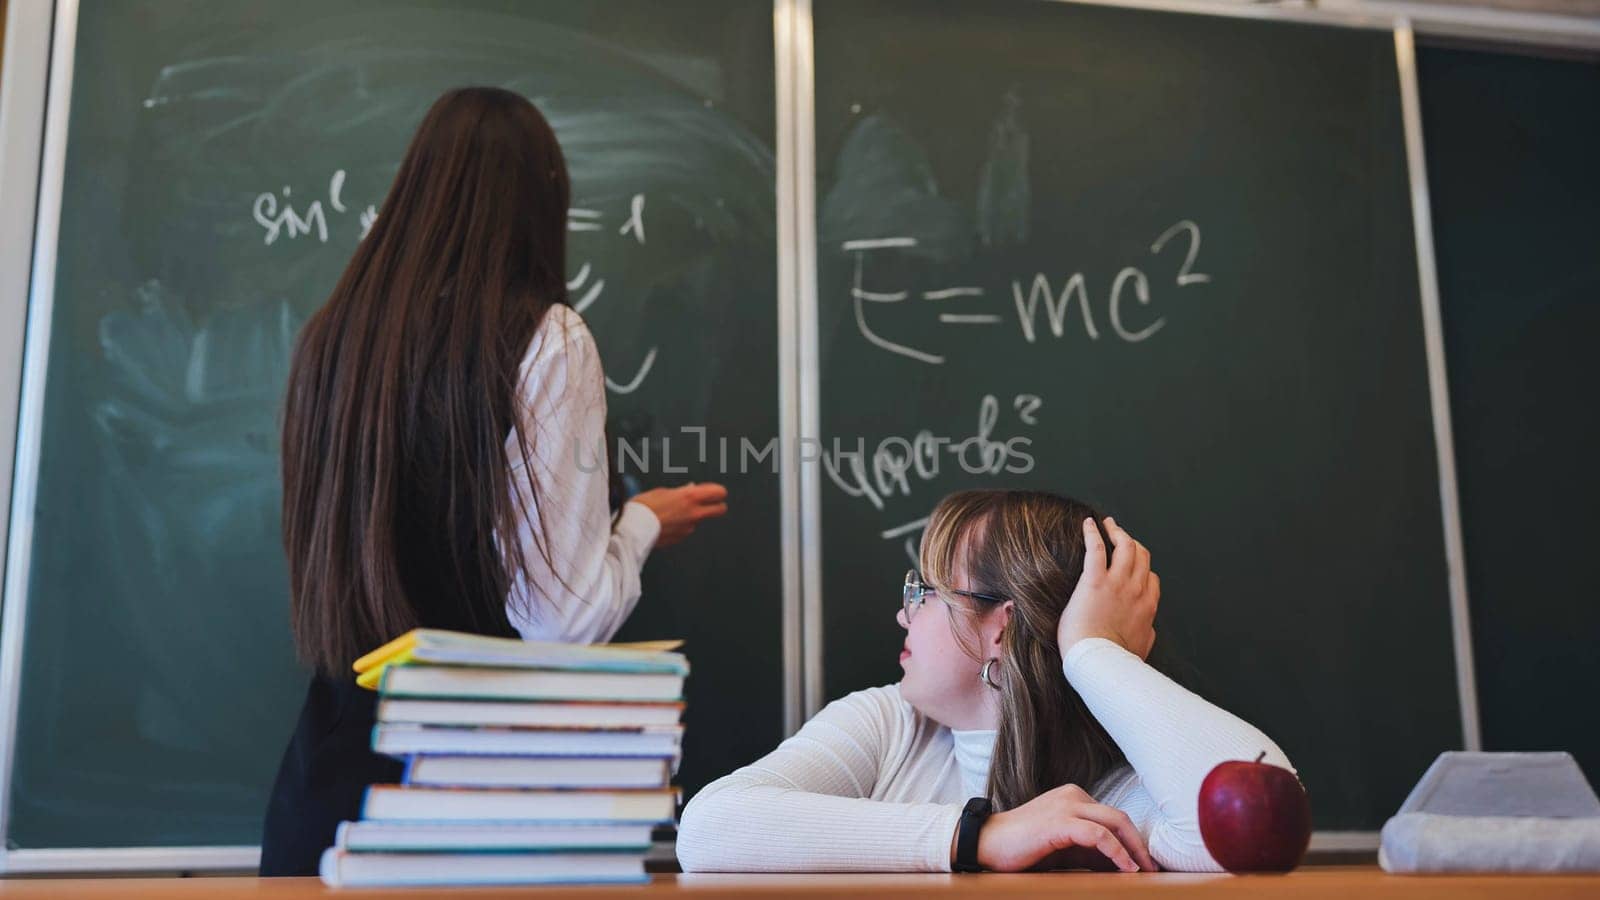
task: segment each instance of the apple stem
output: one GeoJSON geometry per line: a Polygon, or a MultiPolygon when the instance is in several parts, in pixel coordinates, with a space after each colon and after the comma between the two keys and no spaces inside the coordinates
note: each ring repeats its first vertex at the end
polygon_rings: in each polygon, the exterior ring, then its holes
{"type": "Polygon", "coordinates": [[[1267,751],[1262,751],[1255,761],[1258,764],[1262,762],[1267,754],[1267,751]]]}

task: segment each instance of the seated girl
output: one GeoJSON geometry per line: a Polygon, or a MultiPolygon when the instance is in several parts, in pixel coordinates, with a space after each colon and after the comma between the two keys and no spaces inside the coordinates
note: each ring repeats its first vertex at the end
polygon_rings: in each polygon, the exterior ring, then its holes
{"type": "Polygon", "coordinates": [[[1219,870],[1199,834],[1197,806],[1201,781],[1220,761],[1258,758],[1288,768],[1283,752],[1259,730],[1176,684],[1145,661],[1155,638],[1153,623],[1160,592],[1147,550],[1115,523],[1076,501],[1037,491],[968,491],[945,497],[931,515],[920,549],[922,573],[908,573],[897,621],[906,630],[900,683],[853,693],[830,704],[769,755],[708,785],[691,800],[682,817],[676,849],[684,871],[948,871],[1114,866],[1122,871],[1219,870]]]}

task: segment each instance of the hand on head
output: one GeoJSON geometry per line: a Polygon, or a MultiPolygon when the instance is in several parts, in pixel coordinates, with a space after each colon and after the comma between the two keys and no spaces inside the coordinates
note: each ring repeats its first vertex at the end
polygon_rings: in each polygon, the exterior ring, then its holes
{"type": "Polygon", "coordinates": [[[1087,637],[1102,637],[1113,641],[1143,659],[1147,657],[1155,640],[1154,621],[1160,597],[1160,578],[1150,568],[1150,552],[1117,524],[1113,518],[1107,517],[1104,525],[1114,547],[1109,564],[1100,532],[1092,518],[1084,519],[1085,560],[1082,574],[1062,614],[1057,630],[1059,649],[1064,656],[1074,643],[1087,637]]]}

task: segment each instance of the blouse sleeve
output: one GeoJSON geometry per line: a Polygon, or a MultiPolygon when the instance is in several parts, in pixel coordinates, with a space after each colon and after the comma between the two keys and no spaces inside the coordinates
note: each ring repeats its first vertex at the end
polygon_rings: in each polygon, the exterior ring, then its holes
{"type": "Polygon", "coordinates": [[[1283,751],[1259,729],[1192,693],[1114,642],[1101,638],[1087,638],[1072,645],[1064,656],[1063,673],[1126,756],[1133,771],[1119,773],[1095,789],[1098,801],[1124,810],[1145,835],[1152,856],[1165,868],[1186,871],[1222,871],[1202,842],[1198,825],[1198,801],[1201,782],[1218,763],[1230,760],[1254,760],[1265,751],[1265,761],[1294,771],[1283,751]]]}
{"type": "Polygon", "coordinates": [[[685,872],[804,872],[827,871],[876,872],[949,871],[950,844],[961,814],[961,805],[892,802],[870,799],[898,724],[898,692],[892,687],[861,691],[832,702],[770,754],[704,787],[684,809],[677,839],[677,855],[685,872]]]}
{"type": "Polygon", "coordinates": [[[606,398],[600,357],[592,335],[577,314],[558,305],[549,311],[531,361],[526,363],[519,393],[518,428],[506,442],[513,487],[524,515],[516,536],[526,571],[515,573],[507,603],[508,619],[525,639],[581,643],[609,641],[635,607],[641,594],[640,571],[660,531],[655,515],[640,503],[628,502],[613,523],[608,504],[609,473],[605,445],[606,398]],[[529,439],[525,460],[519,438],[529,439]]]}

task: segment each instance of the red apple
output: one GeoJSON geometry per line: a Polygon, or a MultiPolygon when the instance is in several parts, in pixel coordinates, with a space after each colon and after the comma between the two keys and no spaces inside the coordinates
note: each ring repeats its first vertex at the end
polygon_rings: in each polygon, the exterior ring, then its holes
{"type": "Polygon", "coordinates": [[[1298,866],[1307,849],[1312,831],[1310,804],[1303,786],[1290,770],[1263,762],[1265,751],[1254,762],[1231,761],[1218,764],[1204,779],[1199,792],[1198,824],[1205,847],[1222,867],[1231,872],[1273,871],[1286,872],[1298,866]]]}

